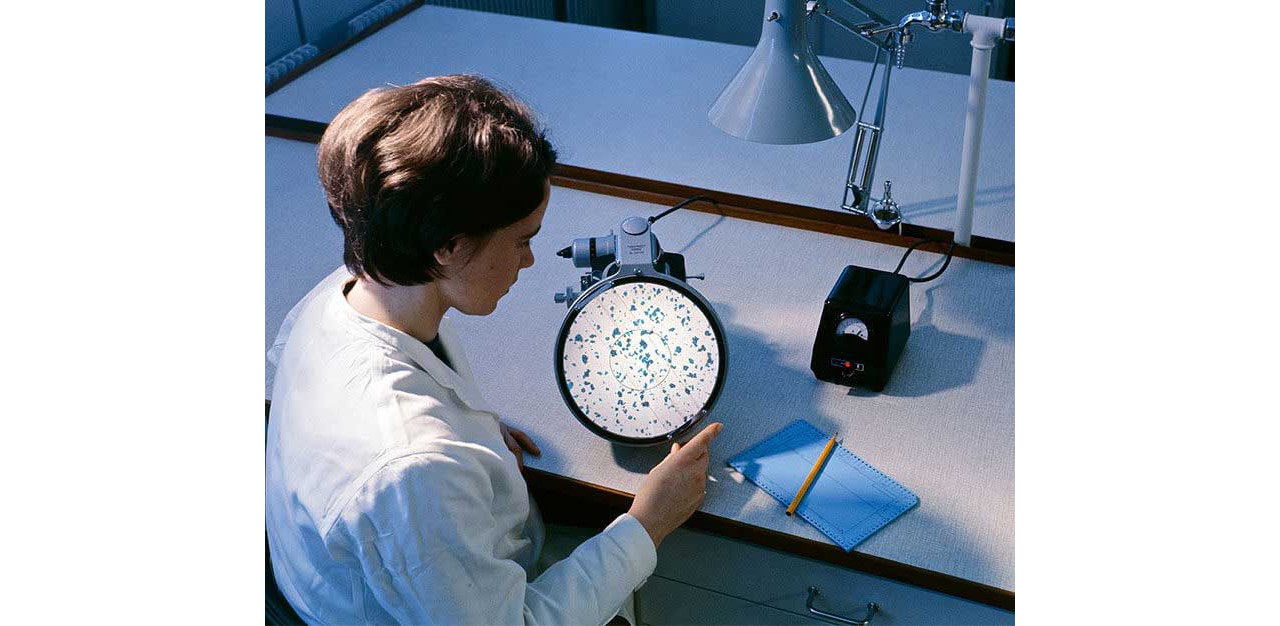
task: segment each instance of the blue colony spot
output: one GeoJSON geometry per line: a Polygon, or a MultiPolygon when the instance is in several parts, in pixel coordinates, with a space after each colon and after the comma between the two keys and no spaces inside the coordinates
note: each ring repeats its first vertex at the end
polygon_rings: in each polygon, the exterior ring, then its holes
{"type": "Polygon", "coordinates": [[[588,360],[588,358],[586,355],[582,355],[581,358],[581,360],[584,365],[587,364],[588,360]]]}
{"type": "Polygon", "coordinates": [[[683,349],[679,346],[676,346],[674,352],[677,354],[679,354],[682,350],[683,349]]]}
{"type": "Polygon", "coordinates": [[[574,336],[574,341],[580,342],[584,340],[581,334],[579,333],[574,336]]]}
{"type": "Polygon", "coordinates": [[[620,330],[616,328],[614,328],[612,334],[612,336],[616,337],[620,334],[620,330]]]}

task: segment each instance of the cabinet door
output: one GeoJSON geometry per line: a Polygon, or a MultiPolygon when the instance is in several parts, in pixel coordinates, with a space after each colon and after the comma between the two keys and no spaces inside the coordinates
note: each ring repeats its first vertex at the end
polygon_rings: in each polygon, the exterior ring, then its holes
{"type": "Polygon", "coordinates": [[[379,3],[379,0],[297,0],[305,38],[323,52],[342,43],[347,37],[348,20],[379,3]]]}
{"type": "Polygon", "coordinates": [[[266,12],[265,21],[265,40],[266,56],[265,63],[269,63],[292,51],[303,44],[297,15],[292,0],[266,0],[265,5],[266,12]]]}

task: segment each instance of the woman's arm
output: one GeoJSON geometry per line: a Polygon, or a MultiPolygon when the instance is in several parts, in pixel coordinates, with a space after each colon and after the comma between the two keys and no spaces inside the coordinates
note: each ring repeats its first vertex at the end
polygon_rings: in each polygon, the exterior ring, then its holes
{"type": "Polygon", "coordinates": [[[375,474],[345,507],[332,532],[340,532],[347,538],[375,600],[401,623],[498,624],[604,624],[656,566],[656,549],[647,531],[633,516],[625,515],[530,582],[520,564],[493,554],[506,529],[499,528],[493,510],[492,482],[477,451],[423,452],[391,462],[375,474]]]}

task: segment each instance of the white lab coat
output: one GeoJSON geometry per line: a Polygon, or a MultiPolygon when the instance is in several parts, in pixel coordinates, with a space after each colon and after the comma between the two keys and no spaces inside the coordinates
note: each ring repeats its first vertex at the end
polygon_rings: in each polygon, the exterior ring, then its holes
{"type": "Polygon", "coordinates": [[[422,342],[354,311],[341,292],[352,276],[342,267],[319,284],[288,314],[269,356],[277,363],[266,455],[266,518],[275,576],[280,589],[303,618],[312,623],[517,624],[603,624],[621,610],[656,567],[656,553],[651,538],[635,518],[624,514],[560,562],[545,568],[539,562],[545,531],[514,457],[503,442],[497,416],[483,401],[448,317],[440,323],[440,339],[457,372],[445,365],[422,342]]]}

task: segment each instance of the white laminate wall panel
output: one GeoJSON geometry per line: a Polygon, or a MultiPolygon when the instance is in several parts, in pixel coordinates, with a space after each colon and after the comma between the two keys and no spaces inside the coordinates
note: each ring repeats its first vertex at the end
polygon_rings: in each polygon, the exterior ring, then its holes
{"type": "MultiPolygon", "coordinates": [[[[543,118],[564,162],[585,167],[839,211],[852,143],[852,133],[812,145],[775,146],[746,142],[724,134],[709,123],[706,112],[749,55],[752,47],[435,7],[422,7],[317,67],[267,98],[268,113],[327,122],[346,104],[369,88],[387,84],[406,84],[425,76],[472,71],[489,77],[528,101],[543,118]]],[[[874,194],[880,196],[884,178],[894,181],[894,195],[909,223],[952,230],[968,82],[967,76],[907,68],[895,72],[874,194]]],[[[988,96],[975,203],[974,234],[1014,241],[1014,84],[992,80],[988,96]]],[[[855,106],[860,106],[870,63],[824,57],[824,65],[855,106]]]]}

